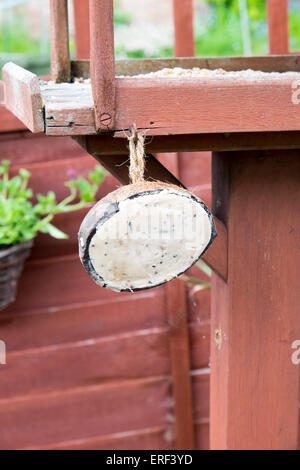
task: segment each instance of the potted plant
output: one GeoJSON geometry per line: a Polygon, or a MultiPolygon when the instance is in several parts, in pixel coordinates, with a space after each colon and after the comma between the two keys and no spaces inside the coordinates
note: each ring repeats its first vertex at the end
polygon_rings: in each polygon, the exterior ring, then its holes
{"type": "Polygon", "coordinates": [[[20,169],[19,174],[11,178],[9,176],[10,161],[2,160],[0,167],[0,311],[15,300],[18,279],[22,271],[25,259],[29,256],[33,241],[38,232],[47,233],[58,240],[69,237],[51,223],[55,214],[71,212],[85,207],[88,203],[93,202],[98,189],[105,176],[104,170],[98,165],[89,174],[87,179],[80,176],[75,179],[75,171],[71,173],[72,179],[64,184],[69,188],[70,193],[62,202],[57,202],[55,193],[51,190],[46,195],[38,194],[33,202],[34,192],[27,186],[31,174],[25,169],[20,169]]]}

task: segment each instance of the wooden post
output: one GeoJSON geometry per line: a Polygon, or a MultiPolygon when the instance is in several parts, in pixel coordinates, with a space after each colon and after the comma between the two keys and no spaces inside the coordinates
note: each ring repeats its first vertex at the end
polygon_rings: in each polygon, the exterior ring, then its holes
{"type": "Polygon", "coordinates": [[[78,60],[89,59],[90,55],[90,37],[89,14],[89,0],[73,0],[74,16],[75,36],[76,58],[78,60]]]}
{"type": "Polygon", "coordinates": [[[212,449],[297,449],[299,387],[299,367],[292,362],[292,342],[300,338],[300,291],[299,287],[300,269],[299,251],[296,234],[299,229],[300,194],[299,178],[300,166],[300,150],[217,153],[213,154],[213,189],[214,213],[227,225],[228,237],[228,283],[213,274],[212,309],[211,375],[211,414],[210,437],[212,449]]]}
{"type": "Polygon", "coordinates": [[[115,103],[115,70],[114,47],[113,7],[113,0],[90,0],[89,4],[90,12],[90,69],[93,95],[95,106],[95,122],[97,131],[106,131],[112,129],[114,125],[115,103]]]}
{"type": "Polygon", "coordinates": [[[70,82],[71,78],[71,69],[70,62],[69,43],[68,20],[68,11],[67,0],[50,0],[50,31],[51,53],[51,72],[52,80],[58,83],[65,82],[70,82]]]}
{"type": "Polygon", "coordinates": [[[288,0],[267,0],[267,13],[268,29],[269,51],[270,54],[288,54],[289,50],[289,44],[288,21],[288,0]]]}
{"type": "Polygon", "coordinates": [[[167,309],[169,328],[169,339],[172,377],[172,386],[174,401],[175,423],[174,422],[176,450],[191,450],[195,449],[192,390],[192,386],[190,372],[191,367],[190,360],[190,346],[188,325],[186,289],[183,280],[176,279],[171,282],[166,284],[167,305],[167,309]]]}
{"type": "Polygon", "coordinates": [[[173,0],[173,7],[174,29],[175,42],[174,51],[176,57],[189,57],[194,56],[195,52],[194,40],[193,19],[193,0],[173,0]]]}

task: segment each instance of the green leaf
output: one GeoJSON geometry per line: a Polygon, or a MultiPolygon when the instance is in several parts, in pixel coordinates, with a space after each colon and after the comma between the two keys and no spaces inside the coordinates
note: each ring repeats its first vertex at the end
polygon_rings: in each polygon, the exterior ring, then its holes
{"type": "Polygon", "coordinates": [[[31,174],[28,170],[21,168],[19,171],[20,176],[24,179],[26,180],[29,179],[29,178],[31,174]]]}
{"type": "Polygon", "coordinates": [[[44,233],[47,233],[53,237],[57,239],[65,239],[69,236],[56,227],[49,223],[42,227],[40,231],[44,233]]]}
{"type": "Polygon", "coordinates": [[[105,174],[105,173],[101,166],[100,167],[99,165],[95,167],[94,171],[89,173],[89,179],[94,183],[98,185],[104,180],[105,174]]]}

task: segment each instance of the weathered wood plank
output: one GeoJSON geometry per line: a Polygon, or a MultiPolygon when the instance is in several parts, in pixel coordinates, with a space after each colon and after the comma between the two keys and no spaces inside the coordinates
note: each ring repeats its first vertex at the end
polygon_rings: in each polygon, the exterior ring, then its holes
{"type": "MultiPolygon", "coordinates": [[[[12,166],[26,167],[33,164],[46,164],[50,165],[50,161],[57,162],[69,158],[76,164],[75,159],[84,157],[89,158],[81,147],[73,140],[66,137],[49,137],[42,134],[33,134],[22,125],[22,131],[16,131],[16,125],[13,124],[12,132],[6,133],[0,133],[1,151],[1,156],[11,161],[12,166]]],[[[2,109],[0,107],[0,126],[1,124],[2,109]]],[[[10,116],[14,116],[9,111],[4,108],[10,116]]],[[[17,122],[17,117],[13,119],[17,122]]]]}
{"type": "MultiPolygon", "coordinates": [[[[295,100],[297,92],[293,88],[295,81],[300,79],[299,73],[276,75],[264,75],[254,80],[245,78],[235,79],[221,75],[215,79],[201,78],[122,78],[116,79],[116,116],[114,130],[128,130],[132,123],[136,123],[138,129],[145,129],[148,136],[155,135],[209,133],[284,131],[299,130],[300,108],[295,100]]],[[[46,108],[46,133],[50,135],[74,134],[91,134],[96,132],[91,104],[92,98],[88,84],[70,85],[70,92],[66,89],[61,102],[57,103],[57,98],[43,92],[46,108]],[[86,99],[82,100],[82,89],[86,94],[86,99]],[[79,103],[74,109],[74,102],[79,103]]]]}
{"type": "Polygon", "coordinates": [[[267,0],[267,14],[268,32],[269,54],[288,54],[289,50],[289,43],[288,20],[288,0],[267,0]]]}
{"type": "Polygon", "coordinates": [[[3,67],[3,81],[5,85],[5,106],[34,133],[43,132],[44,128],[43,109],[42,100],[38,77],[32,73],[10,62],[3,67]]]}
{"type": "Polygon", "coordinates": [[[115,112],[115,79],[114,36],[113,9],[113,0],[89,0],[90,18],[90,48],[91,78],[95,112],[95,125],[97,131],[104,131],[114,128],[115,112]]]}
{"type": "Polygon", "coordinates": [[[51,73],[52,79],[57,83],[66,82],[70,82],[71,78],[71,70],[69,46],[68,10],[68,4],[67,0],[50,0],[50,30],[51,52],[51,73]]]}
{"type": "MultiPolygon", "coordinates": [[[[124,59],[115,61],[115,71],[116,75],[131,75],[143,74],[167,68],[181,67],[186,69],[195,67],[211,69],[221,68],[228,71],[247,70],[247,69],[258,70],[266,72],[273,72],[300,71],[300,58],[298,54],[291,55],[282,55],[242,57],[215,57],[201,58],[197,57],[185,58],[142,59],[124,59]]],[[[71,61],[72,77],[81,77],[86,78],[90,77],[90,64],[88,60],[71,61]]]]}

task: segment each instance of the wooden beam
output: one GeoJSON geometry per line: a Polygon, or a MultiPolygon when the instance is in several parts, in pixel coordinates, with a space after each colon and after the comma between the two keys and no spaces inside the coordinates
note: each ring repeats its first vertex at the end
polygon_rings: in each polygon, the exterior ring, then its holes
{"type": "Polygon", "coordinates": [[[10,62],[2,68],[3,76],[3,80],[5,87],[5,105],[9,111],[10,111],[28,127],[32,132],[37,133],[44,131],[44,125],[42,99],[40,90],[38,77],[32,73],[10,62]]]}
{"type": "Polygon", "coordinates": [[[74,16],[75,38],[76,59],[79,60],[85,59],[89,59],[90,55],[90,37],[89,14],[89,0],[73,0],[74,16]]]}
{"type": "Polygon", "coordinates": [[[69,47],[68,13],[68,4],[67,0],[50,0],[50,31],[51,53],[51,73],[52,79],[57,83],[66,82],[70,82],[71,78],[71,71],[69,47]]]}
{"type": "MultiPolygon", "coordinates": [[[[290,55],[255,56],[249,57],[244,56],[240,57],[211,57],[203,58],[199,57],[179,58],[147,59],[128,59],[116,60],[115,65],[115,69],[116,75],[127,75],[129,76],[147,73],[160,70],[164,68],[169,68],[180,67],[186,69],[196,67],[209,69],[209,70],[221,68],[227,71],[232,71],[245,70],[249,69],[267,72],[275,72],[300,71],[300,56],[296,54],[290,55]]],[[[90,64],[89,60],[79,60],[71,62],[73,76],[88,78],[90,77],[90,64]]]]}
{"type": "Polygon", "coordinates": [[[174,32],[174,37],[175,43],[174,48],[175,56],[180,57],[189,57],[194,56],[195,52],[194,40],[193,17],[193,0],[173,0],[173,10],[174,32]]]}
{"type": "MultiPolygon", "coordinates": [[[[273,149],[300,148],[300,131],[288,131],[286,132],[262,132],[240,133],[188,134],[184,134],[161,136],[154,136],[146,140],[146,152],[153,153],[187,152],[210,151],[234,151],[238,150],[273,149]]],[[[119,138],[114,137],[114,134],[93,135],[87,136],[88,145],[91,151],[99,156],[102,155],[128,155],[128,142],[123,133],[116,133],[119,138]]]]}
{"type": "MultiPolygon", "coordinates": [[[[215,225],[216,225],[217,237],[204,255],[203,260],[225,280],[227,276],[227,238],[226,229],[223,223],[214,217],[215,225]]],[[[129,184],[129,175],[128,171],[129,163],[128,155],[98,155],[89,145],[89,137],[82,137],[84,136],[74,138],[81,146],[110,172],[114,176],[123,184],[129,184]]],[[[164,166],[151,154],[147,154],[145,174],[145,179],[159,180],[183,187],[185,186],[164,166]]]]}
{"type": "MultiPolygon", "coordinates": [[[[146,130],[147,135],[189,134],[194,133],[211,133],[254,132],[299,130],[300,110],[298,103],[298,82],[300,73],[258,77],[254,80],[246,77],[237,79],[223,75],[213,79],[203,78],[117,78],[115,82],[118,99],[113,129],[121,131],[128,130],[135,122],[138,129],[146,130]]],[[[51,87],[44,88],[42,95],[45,102],[46,132],[50,135],[62,135],[91,134],[96,132],[93,112],[91,112],[93,104],[91,90],[88,84],[70,85],[68,90],[65,86],[60,90],[57,86],[55,96],[51,87]],[[58,92],[61,96],[61,101],[56,98],[58,92]],[[74,112],[70,113],[71,108],[74,112]]]]}
{"type": "Polygon", "coordinates": [[[114,35],[113,12],[113,0],[89,0],[90,10],[90,49],[91,71],[91,77],[93,96],[95,108],[95,121],[96,131],[106,131],[114,127],[115,113],[115,77],[114,54],[114,35]]]}
{"type": "Polygon", "coordinates": [[[269,53],[272,54],[288,54],[289,50],[289,42],[288,19],[288,0],[267,0],[267,15],[268,31],[269,53]]]}
{"type": "Polygon", "coordinates": [[[183,280],[176,279],[166,284],[167,302],[167,309],[169,328],[169,340],[171,361],[172,381],[172,387],[174,399],[175,423],[175,437],[177,450],[191,450],[195,449],[195,443],[193,413],[192,386],[190,372],[191,367],[190,360],[190,349],[187,314],[187,304],[185,284],[183,280]]]}
{"type": "Polygon", "coordinates": [[[212,309],[210,428],[211,449],[262,449],[281,450],[297,448],[299,401],[299,367],[292,362],[292,342],[300,338],[300,324],[299,307],[300,303],[299,274],[300,261],[296,234],[299,227],[300,194],[299,189],[300,151],[282,151],[218,153],[213,155],[213,194],[215,215],[227,225],[228,235],[228,283],[213,274],[212,309]]]}

